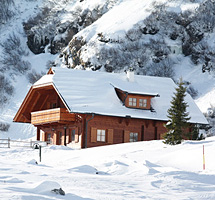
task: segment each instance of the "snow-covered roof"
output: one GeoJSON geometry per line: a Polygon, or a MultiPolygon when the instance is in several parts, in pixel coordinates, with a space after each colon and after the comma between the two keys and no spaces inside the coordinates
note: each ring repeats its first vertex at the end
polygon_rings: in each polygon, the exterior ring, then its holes
{"type": "MultiPolygon", "coordinates": [[[[169,109],[173,94],[175,92],[176,84],[169,78],[134,75],[134,82],[129,82],[125,73],[111,73],[92,71],[87,71],[62,68],[54,68],[55,73],[54,75],[50,74],[43,77],[33,85],[44,84],[52,81],[55,87],[67,105],[70,112],[79,113],[92,113],[104,115],[125,117],[126,116],[130,116],[133,118],[137,118],[159,120],[168,120],[167,116],[167,110],[169,109]],[[117,95],[114,86],[124,91],[131,93],[154,95],[159,95],[152,98],[151,104],[155,112],[149,110],[131,109],[124,106],[117,95]]],[[[191,118],[189,122],[206,124],[208,123],[204,116],[199,109],[189,94],[186,94],[185,100],[189,106],[187,110],[190,114],[191,118]]]]}
{"type": "Polygon", "coordinates": [[[49,74],[42,76],[38,81],[33,84],[36,86],[46,84],[48,83],[52,83],[53,82],[52,78],[53,80],[53,75],[49,74]]]}

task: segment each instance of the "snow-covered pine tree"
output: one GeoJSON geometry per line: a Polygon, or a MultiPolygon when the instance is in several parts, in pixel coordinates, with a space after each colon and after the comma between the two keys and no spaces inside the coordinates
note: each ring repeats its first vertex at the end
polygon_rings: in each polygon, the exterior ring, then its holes
{"type": "Polygon", "coordinates": [[[175,95],[172,100],[171,103],[171,107],[167,110],[168,114],[167,116],[169,119],[168,123],[165,126],[167,130],[167,131],[164,136],[165,141],[163,143],[173,145],[180,144],[183,138],[187,133],[187,129],[189,125],[188,120],[190,119],[189,114],[186,110],[186,109],[188,106],[188,105],[184,100],[185,95],[186,97],[186,87],[184,87],[184,84],[181,78],[179,84],[179,85],[174,94],[175,95]]]}

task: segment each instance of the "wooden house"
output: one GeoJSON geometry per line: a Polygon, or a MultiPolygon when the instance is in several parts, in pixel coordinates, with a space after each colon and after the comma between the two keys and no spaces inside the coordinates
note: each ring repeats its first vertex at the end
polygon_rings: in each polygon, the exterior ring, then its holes
{"type": "MultiPolygon", "coordinates": [[[[132,72],[122,73],[110,73],[78,70],[63,68],[52,69],[32,86],[29,91],[14,118],[14,122],[30,123],[37,127],[37,140],[47,141],[52,144],[69,146],[83,148],[105,145],[150,140],[162,139],[162,134],[166,131],[163,125],[169,120],[166,115],[176,86],[170,78],[153,77],[136,75],[132,72]]],[[[207,124],[207,121],[193,100],[190,95],[186,95],[185,101],[189,103],[188,111],[190,114],[190,123],[207,124]]]]}

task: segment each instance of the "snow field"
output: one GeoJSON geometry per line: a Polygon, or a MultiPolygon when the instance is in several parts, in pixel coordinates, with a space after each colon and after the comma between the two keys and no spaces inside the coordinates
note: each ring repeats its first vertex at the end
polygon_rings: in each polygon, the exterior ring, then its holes
{"type": "Polygon", "coordinates": [[[63,146],[51,146],[42,148],[42,163],[39,162],[39,154],[38,150],[18,148],[4,149],[0,149],[0,183],[1,199],[36,199],[40,200],[55,199],[62,199],[75,200],[84,199],[88,200],[111,199],[121,200],[128,199],[209,199],[215,199],[215,164],[214,160],[215,144],[214,146],[215,138],[213,137],[203,141],[185,141],[183,144],[175,146],[168,146],[159,141],[142,142],[122,144],[78,150],[74,150],[63,146]],[[65,196],[58,195],[51,192],[52,189],[61,188],[66,192],[65,196]],[[203,162],[202,149],[205,145],[206,171],[202,169],[203,162]]]}

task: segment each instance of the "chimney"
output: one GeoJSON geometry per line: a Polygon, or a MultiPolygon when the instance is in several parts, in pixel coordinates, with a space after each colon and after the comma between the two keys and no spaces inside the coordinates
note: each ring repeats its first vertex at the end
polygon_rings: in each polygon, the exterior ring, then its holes
{"type": "Polygon", "coordinates": [[[127,78],[129,82],[134,82],[134,69],[133,68],[129,68],[127,72],[127,78]]]}

